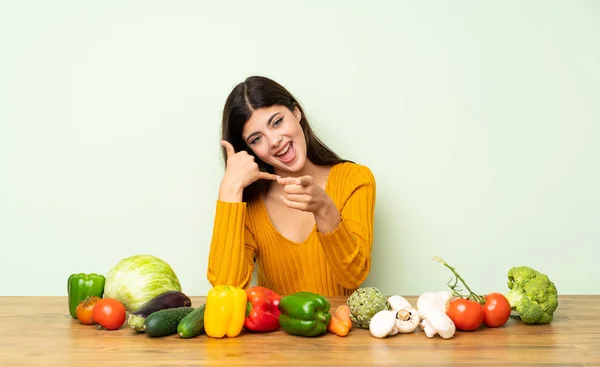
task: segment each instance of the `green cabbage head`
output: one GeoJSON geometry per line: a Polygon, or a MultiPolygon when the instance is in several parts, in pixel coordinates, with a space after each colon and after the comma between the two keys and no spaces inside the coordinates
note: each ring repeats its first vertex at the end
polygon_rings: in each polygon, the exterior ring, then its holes
{"type": "Polygon", "coordinates": [[[105,298],[113,298],[121,302],[125,307],[127,311],[132,312],[136,310],[145,303],[159,294],[172,290],[181,291],[181,285],[173,269],[164,261],[152,255],[134,255],[118,262],[108,273],[106,277],[104,295],[105,298]]]}

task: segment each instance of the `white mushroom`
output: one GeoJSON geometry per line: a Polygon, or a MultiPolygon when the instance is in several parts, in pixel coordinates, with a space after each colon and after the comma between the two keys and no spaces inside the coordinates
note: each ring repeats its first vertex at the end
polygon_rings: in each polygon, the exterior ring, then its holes
{"type": "Polygon", "coordinates": [[[448,305],[453,298],[452,292],[451,292],[448,290],[444,290],[437,293],[441,298],[444,303],[445,307],[445,311],[448,307],[448,305]]]}
{"type": "Polygon", "coordinates": [[[388,303],[390,304],[392,312],[393,311],[397,311],[406,307],[412,307],[412,306],[404,297],[397,295],[395,295],[388,298],[388,303]]]}
{"type": "Polygon", "coordinates": [[[388,298],[388,301],[391,307],[391,311],[394,312],[396,319],[396,325],[399,333],[410,333],[414,331],[418,326],[420,321],[420,317],[417,310],[413,308],[409,301],[403,297],[398,295],[395,295],[388,298]]]}
{"type": "Polygon", "coordinates": [[[396,326],[399,333],[410,333],[414,331],[418,327],[421,320],[418,311],[412,307],[408,306],[401,309],[396,312],[396,326]]]}
{"type": "Polygon", "coordinates": [[[369,329],[372,335],[377,338],[384,338],[388,336],[396,335],[398,332],[396,325],[396,315],[393,311],[385,310],[381,310],[372,317],[369,324],[369,329]]]}
{"type": "Polygon", "coordinates": [[[424,308],[425,302],[436,308],[440,310],[445,310],[445,304],[444,300],[439,293],[431,292],[424,292],[417,300],[417,308],[419,311],[424,308]]]}
{"type": "MultiPolygon", "coordinates": [[[[440,310],[440,305],[435,303],[435,296],[432,302],[426,298],[421,301],[418,311],[422,319],[420,325],[421,328],[425,333],[427,337],[431,338],[438,334],[445,339],[453,338],[456,329],[455,325],[445,312],[445,309],[440,310]]],[[[442,298],[438,295],[436,296],[441,298],[442,298]]]]}

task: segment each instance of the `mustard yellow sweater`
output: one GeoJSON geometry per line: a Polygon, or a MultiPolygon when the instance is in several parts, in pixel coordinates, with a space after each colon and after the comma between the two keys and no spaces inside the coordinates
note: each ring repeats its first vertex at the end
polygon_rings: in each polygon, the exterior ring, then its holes
{"type": "Polygon", "coordinates": [[[207,276],[212,285],[229,285],[246,288],[251,284],[256,258],[258,267],[258,285],[271,289],[281,295],[285,295],[301,291],[311,291],[325,296],[350,295],[366,279],[371,267],[371,252],[373,237],[374,211],[376,192],[375,179],[368,167],[348,162],[334,165],[330,171],[325,190],[340,212],[342,220],[338,228],[329,233],[320,233],[315,226],[307,239],[302,243],[296,243],[286,238],[277,231],[270,221],[263,199],[259,199],[251,203],[217,201],[212,240],[210,248],[207,276]]]}

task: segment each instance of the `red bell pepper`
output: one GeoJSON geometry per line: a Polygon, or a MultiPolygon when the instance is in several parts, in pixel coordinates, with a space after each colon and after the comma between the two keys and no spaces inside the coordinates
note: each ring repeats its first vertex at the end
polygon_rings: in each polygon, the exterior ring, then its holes
{"type": "Polygon", "coordinates": [[[246,290],[248,302],[247,303],[247,311],[244,326],[247,330],[261,332],[266,332],[278,330],[280,326],[279,321],[280,312],[279,307],[281,296],[269,289],[262,287],[254,286],[256,287],[251,287],[246,290]]]}

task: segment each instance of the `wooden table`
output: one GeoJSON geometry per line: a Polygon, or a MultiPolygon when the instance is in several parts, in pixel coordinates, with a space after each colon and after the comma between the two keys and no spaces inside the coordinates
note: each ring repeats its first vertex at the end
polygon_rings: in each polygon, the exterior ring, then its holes
{"type": "MultiPolygon", "coordinates": [[[[282,331],[264,334],[252,334],[244,331],[236,338],[212,339],[204,335],[191,339],[182,339],[175,335],[162,338],[151,338],[142,333],[136,333],[125,326],[115,331],[98,330],[93,326],[83,325],[69,316],[66,297],[0,297],[0,366],[140,366],[249,365],[253,366],[276,365],[329,365],[360,366],[376,364],[402,366],[447,366],[451,365],[472,366],[508,365],[513,366],[600,366],[600,295],[588,296],[561,296],[553,324],[535,326],[522,324],[519,320],[512,319],[503,327],[496,329],[484,328],[474,332],[457,332],[453,339],[445,340],[438,337],[429,340],[422,331],[381,339],[372,338],[368,330],[354,328],[347,337],[339,337],[330,333],[316,338],[291,336],[282,331]]],[[[345,298],[330,297],[332,308],[344,302],[345,298]]],[[[194,308],[203,303],[204,297],[192,297],[194,308]]],[[[406,297],[415,305],[416,297],[406,297]]]]}

